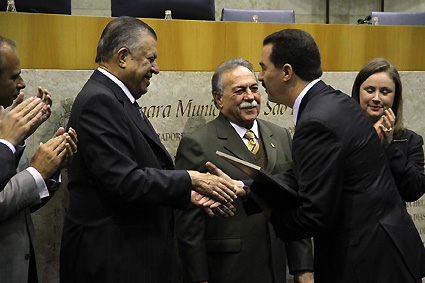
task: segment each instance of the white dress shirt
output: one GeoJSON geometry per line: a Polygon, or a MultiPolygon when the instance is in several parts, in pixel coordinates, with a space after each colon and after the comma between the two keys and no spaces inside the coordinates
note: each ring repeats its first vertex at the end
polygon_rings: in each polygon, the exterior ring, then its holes
{"type": "Polygon", "coordinates": [[[129,99],[132,104],[134,104],[135,100],[135,99],[127,87],[116,77],[104,69],[99,67],[97,70],[106,76],[118,85],[123,91],[129,99]]]}
{"type": "Polygon", "coordinates": [[[253,126],[249,129],[247,129],[236,124],[229,120],[230,123],[236,131],[240,137],[247,147],[248,147],[248,143],[249,141],[248,139],[244,137],[245,133],[249,130],[251,130],[254,134],[257,140],[259,139],[259,133],[257,120],[254,120],[253,126]]]}

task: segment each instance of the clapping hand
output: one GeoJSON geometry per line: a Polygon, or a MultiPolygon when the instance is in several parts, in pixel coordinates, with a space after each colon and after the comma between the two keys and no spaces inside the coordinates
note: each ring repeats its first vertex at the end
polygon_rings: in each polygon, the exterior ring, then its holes
{"type": "Polygon", "coordinates": [[[386,149],[390,144],[391,143],[393,138],[394,128],[396,118],[391,108],[389,108],[384,111],[384,115],[374,124],[375,129],[377,132],[379,138],[380,138],[381,142],[386,149]]]}
{"type": "Polygon", "coordinates": [[[66,140],[66,155],[61,164],[58,170],[62,169],[72,162],[74,154],[77,153],[77,146],[78,140],[76,131],[72,128],[69,128],[68,132],[66,134],[63,127],[60,127],[56,132],[53,137],[54,138],[58,136],[64,135],[66,140]]]}
{"type": "Polygon", "coordinates": [[[43,114],[42,110],[45,104],[40,100],[42,99],[32,97],[24,101],[23,100],[23,93],[21,93],[16,100],[11,111],[6,116],[3,106],[0,107],[0,138],[5,139],[15,146],[22,144],[24,140],[34,132],[44,120],[43,114]]]}

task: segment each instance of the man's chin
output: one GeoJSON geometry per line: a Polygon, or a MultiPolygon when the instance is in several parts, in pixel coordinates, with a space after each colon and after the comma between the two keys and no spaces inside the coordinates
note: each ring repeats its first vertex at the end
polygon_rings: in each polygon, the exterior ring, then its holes
{"type": "Polygon", "coordinates": [[[247,113],[247,111],[243,116],[244,120],[248,122],[249,120],[249,122],[253,122],[258,116],[258,112],[256,110],[255,112],[251,112],[247,113]]]}
{"type": "Polygon", "coordinates": [[[4,102],[0,103],[0,105],[1,105],[5,108],[12,106],[14,99],[13,100],[6,102],[4,102]]]}
{"type": "Polygon", "coordinates": [[[268,95],[268,100],[271,102],[280,104],[282,103],[275,100],[277,99],[273,99],[275,98],[269,94],[268,95]]]}
{"type": "Polygon", "coordinates": [[[135,99],[138,99],[139,98],[147,93],[147,88],[142,88],[139,92],[139,96],[136,98],[135,96],[135,99]]]}

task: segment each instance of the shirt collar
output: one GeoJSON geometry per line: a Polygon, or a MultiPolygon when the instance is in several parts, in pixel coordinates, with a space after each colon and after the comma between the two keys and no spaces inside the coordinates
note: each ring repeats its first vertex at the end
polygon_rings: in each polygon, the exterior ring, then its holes
{"type": "Polygon", "coordinates": [[[256,138],[258,139],[259,137],[258,125],[257,120],[254,120],[253,127],[252,125],[251,129],[246,129],[246,128],[240,126],[229,120],[230,123],[241,138],[242,140],[244,137],[245,133],[249,130],[253,131],[253,134],[254,132],[256,138]]]}
{"type": "Polygon", "coordinates": [[[294,104],[293,111],[293,117],[294,125],[296,125],[297,119],[298,114],[300,105],[302,100],[306,94],[316,83],[320,81],[320,79],[316,79],[312,81],[301,91],[301,92],[298,96],[294,104]]]}
{"type": "Polygon", "coordinates": [[[135,99],[127,87],[116,77],[106,70],[100,67],[97,70],[106,76],[114,82],[121,88],[128,98],[132,104],[135,102],[135,99]]]}

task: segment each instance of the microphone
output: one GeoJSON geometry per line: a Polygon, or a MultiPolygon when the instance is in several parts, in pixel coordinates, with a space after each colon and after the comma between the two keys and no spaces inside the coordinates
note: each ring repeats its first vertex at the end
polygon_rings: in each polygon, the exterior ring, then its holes
{"type": "Polygon", "coordinates": [[[357,22],[359,24],[370,24],[371,16],[372,15],[369,15],[364,18],[366,19],[358,19],[357,22]]]}

